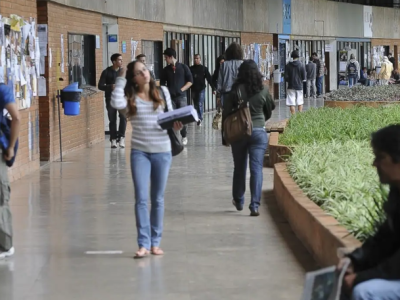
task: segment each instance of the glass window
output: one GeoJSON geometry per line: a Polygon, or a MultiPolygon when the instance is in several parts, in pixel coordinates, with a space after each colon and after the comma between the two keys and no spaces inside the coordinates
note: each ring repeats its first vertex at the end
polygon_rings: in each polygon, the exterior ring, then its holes
{"type": "Polygon", "coordinates": [[[69,65],[69,79],[70,83],[78,82],[79,87],[92,86],[96,86],[96,81],[95,40],[95,35],[84,35],[70,34],[68,39],[69,65]]]}

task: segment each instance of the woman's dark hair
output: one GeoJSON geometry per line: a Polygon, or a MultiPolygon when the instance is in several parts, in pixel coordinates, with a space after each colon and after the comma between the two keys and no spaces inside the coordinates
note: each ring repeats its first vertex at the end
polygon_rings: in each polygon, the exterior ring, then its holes
{"type": "Polygon", "coordinates": [[[226,60],[228,61],[231,60],[243,60],[244,53],[240,45],[235,42],[232,42],[226,50],[224,55],[226,60]]]}
{"type": "Polygon", "coordinates": [[[371,144],[374,150],[386,153],[391,156],[393,162],[398,163],[400,162],[400,124],[392,125],[383,128],[377,131],[372,134],[371,144]]]}
{"type": "MultiPolygon", "coordinates": [[[[133,61],[127,65],[126,78],[127,82],[124,91],[128,102],[127,106],[128,110],[127,117],[131,117],[137,114],[136,100],[136,95],[139,90],[139,85],[135,84],[133,78],[135,77],[134,73],[135,65],[138,63],[144,65],[139,61],[133,61]]],[[[150,88],[149,93],[153,103],[154,111],[165,102],[161,97],[158,89],[154,80],[150,78],[150,88]]]]}
{"type": "Polygon", "coordinates": [[[225,56],[223,55],[221,55],[217,58],[216,63],[216,67],[218,67],[220,65],[222,60],[225,60],[225,56]]]}
{"type": "Polygon", "coordinates": [[[258,93],[264,89],[263,78],[259,70],[257,65],[254,60],[245,60],[239,68],[237,78],[232,88],[232,90],[236,88],[240,85],[244,85],[248,98],[258,93]]]}

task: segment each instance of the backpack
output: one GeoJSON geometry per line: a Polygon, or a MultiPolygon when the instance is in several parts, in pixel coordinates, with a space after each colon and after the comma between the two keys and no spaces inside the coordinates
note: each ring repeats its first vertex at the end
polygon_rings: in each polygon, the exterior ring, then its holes
{"type": "Polygon", "coordinates": [[[355,75],[357,72],[357,67],[355,63],[356,62],[350,62],[348,66],[348,73],[351,75],[355,75]]]}
{"type": "MultiPolygon", "coordinates": [[[[0,115],[0,146],[3,151],[6,151],[8,148],[11,135],[11,119],[4,115],[4,114],[1,110],[0,115]]],[[[14,157],[10,160],[5,162],[8,167],[12,167],[15,161],[16,156],[17,154],[19,143],[19,139],[17,139],[17,140],[14,147],[14,157]]],[[[8,89],[10,88],[3,83],[0,83],[0,97],[4,97],[4,93],[6,92],[3,87],[7,87],[8,89]]],[[[8,92],[12,93],[12,90],[8,92]]]]}

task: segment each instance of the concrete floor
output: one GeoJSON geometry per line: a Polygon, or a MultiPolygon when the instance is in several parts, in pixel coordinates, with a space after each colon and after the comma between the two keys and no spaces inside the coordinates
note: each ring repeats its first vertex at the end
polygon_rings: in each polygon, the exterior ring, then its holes
{"type": "MultiPolygon", "coordinates": [[[[221,147],[220,134],[211,128],[212,115],[207,115],[204,127],[189,126],[189,145],[183,153],[174,159],[166,195],[165,228],[162,245],[166,253],[164,257],[151,257],[141,260],[131,259],[137,249],[134,210],[134,195],[128,160],[129,150],[111,150],[107,142],[66,155],[64,163],[53,163],[45,166],[39,171],[12,184],[12,206],[14,222],[16,256],[0,263],[0,299],[11,300],[100,300],[105,299],[120,300],[137,299],[174,300],[297,299],[301,297],[304,272],[317,268],[314,262],[292,232],[276,206],[272,192],[273,169],[265,169],[264,199],[260,218],[250,218],[247,208],[239,214],[231,204],[232,160],[229,148],[221,147]],[[87,251],[122,251],[115,254],[88,254],[87,251]]],[[[280,101],[273,118],[278,120],[289,116],[287,108],[280,101]]],[[[312,102],[308,106],[320,106],[322,101],[312,102]]]]}

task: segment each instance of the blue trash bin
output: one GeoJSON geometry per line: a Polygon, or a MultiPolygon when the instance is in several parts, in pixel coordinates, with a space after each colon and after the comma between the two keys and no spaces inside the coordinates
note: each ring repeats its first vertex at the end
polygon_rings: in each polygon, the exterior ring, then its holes
{"type": "Polygon", "coordinates": [[[80,113],[80,104],[82,89],[78,89],[78,82],[76,82],[71,84],[62,90],[60,95],[61,97],[61,102],[63,103],[64,113],[65,115],[74,116],[79,115],[80,113]]]}

